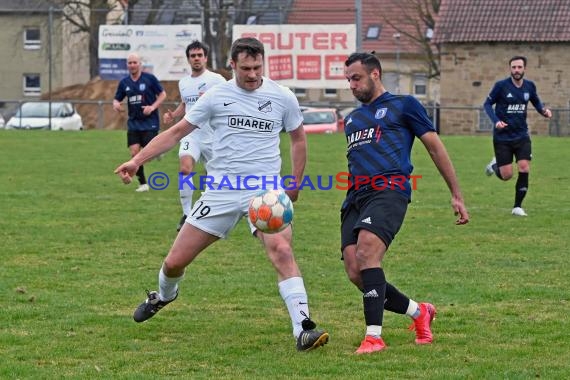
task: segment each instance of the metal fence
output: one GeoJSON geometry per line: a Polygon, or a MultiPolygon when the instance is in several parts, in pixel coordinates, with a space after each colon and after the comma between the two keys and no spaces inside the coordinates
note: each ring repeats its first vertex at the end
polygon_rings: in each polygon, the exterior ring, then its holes
{"type": "MultiPolygon", "coordinates": [[[[488,134],[492,132],[493,126],[482,107],[449,107],[426,105],[427,112],[438,132],[443,134],[466,135],[488,134]]],[[[67,101],[73,103],[78,113],[82,116],[84,129],[90,129],[109,130],[126,128],[127,112],[119,113],[115,112],[112,107],[112,100],[89,100],[67,99],[54,101],[67,101]]],[[[543,118],[531,109],[528,118],[530,128],[532,135],[540,135],[560,137],[570,136],[570,109],[563,109],[552,109],[553,117],[549,120],[543,118]]],[[[15,114],[18,108],[26,101],[22,100],[0,100],[0,113],[6,121],[15,114]]],[[[335,107],[339,110],[344,110],[343,115],[357,104],[349,102],[325,104],[319,101],[319,103],[301,104],[309,106],[335,107]]],[[[161,115],[169,109],[173,109],[179,104],[176,102],[164,102],[160,108],[161,115]]],[[[161,125],[164,130],[167,126],[161,125]]]]}

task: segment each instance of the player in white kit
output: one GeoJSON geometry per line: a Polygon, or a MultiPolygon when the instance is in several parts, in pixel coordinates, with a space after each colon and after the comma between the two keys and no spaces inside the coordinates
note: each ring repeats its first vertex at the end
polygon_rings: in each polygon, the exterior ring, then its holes
{"type": "MultiPolygon", "coordinates": [[[[280,176],[281,162],[279,146],[281,128],[289,134],[291,142],[292,175],[299,184],[303,176],[306,159],[306,139],[302,124],[302,117],[297,99],[291,91],[263,76],[264,48],[261,42],[254,38],[239,38],[233,44],[231,50],[231,65],[234,72],[234,79],[214,87],[202,96],[183,119],[151,141],[137,156],[119,166],[115,171],[125,183],[129,183],[139,166],[176,145],[179,140],[209,120],[214,133],[212,148],[213,154],[206,167],[209,176],[215,178],[213,187],[207,189],[195,204],[173,244],[159,272],[159,291],[148,292],[148,297],[135,311],[133,317],[138,323],[150,318],[178,296],[178,283],[182,280],[186,267],[207,247],[221,238],[225,238],[241,218],[247,214],[249,200],[269,181],[271,186],[276,186],[271,180],[280,176]],[[239,180],[248,175],[247,190],[239,180]]],[[[291,247],[292,231],[290,226],[279,233],[267,234],[251,229],[262,243],[271,262],[277,272],[279,292],[287,307],[299,351],[307,351],[328,343],[329,333],[315,328],[316,324],[310,319],[307,293],[291,247]]],[[[285,190],[293,201],[297,200],[299,189],[285,190]]]]}
{"type": "MultiPolygon", "coordinates": [[[[169,110],[163,116],[163,121],[167,124],[172,123],[175,119],[187,113],[198,99],[202,95],[209,89],[217,84],[226,82],[225,78],[219,74],[210,71],[206,68],[209,46],[199,41],[194,41],[186,47],[185,53],[192,73],[179,81],[179,90],[182,101],[174,111],[169,110]]],[[[179,156],[180,165],[179,170],[184,176],[188,176],[193,170],[196,163],[200,161],[206,163],[211,157],[212,131],[207,121],[197,130],[186,136],[180,141],[179,156]]],[[[192,208],[193,187],[186,185],[179,190],[182,209],[182,215],[176,231],[181,229],[187,216],[192,208]]]]}

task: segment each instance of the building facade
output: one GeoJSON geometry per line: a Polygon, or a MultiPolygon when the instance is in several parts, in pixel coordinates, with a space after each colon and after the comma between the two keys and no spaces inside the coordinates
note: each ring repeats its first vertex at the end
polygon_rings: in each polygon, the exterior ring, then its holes
{"type": "Polygon", "coordinates": [[[570,7],[557,0],[546,0],[522,4],[492,0],[442,0],[434,41],[442,47],[440,93],[441,106],[440,131],[446,134],[466,134],[489,133],[493,128],[482,108],[485,99],[496,81],[509,77],[509,58],[523,54],[528,60],[524,76],[536,83],[539,98],[553,110],[553,118],[548,120],[539,115],[529,102],[528,121],[531,134],[548,135],[566,135],[570,125],[570,80],[566,67],[570,59],[570,7]]]}
{"type": "Polygon", "coordinates": [[[6,100],[17,99],[38,99],[42,93],[46,93],[51,90],[79,83],[84,83],[89,80],[88,39],[83,35],[72,33],[72,26],[63,19],[60,11],[52,10],[50,15],[49,7],[34,2],[34,7],[25,8],[26,2],[17,1],[18,7],[0,9],[0,21],[3,33],[0,33],[0,48],[5,54],[0,55],[0,65],[2,69],[0,73],[0,99],[6,100]]]}

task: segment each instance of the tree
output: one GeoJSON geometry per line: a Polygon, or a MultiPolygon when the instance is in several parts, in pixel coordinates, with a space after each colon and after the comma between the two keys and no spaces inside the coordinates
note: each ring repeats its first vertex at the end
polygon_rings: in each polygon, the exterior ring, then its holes
{"type": "Polygon", "coordinates": [[[219,69],[227,67],[228,57],[232,41],[232,26],[235,24],[246,24],[252,15],[256,20],[271,11],[283,14],[282,5],[282,0],[267,0],[263,1],[247,0],[199,0],[203,11],[204,42],[210,46],[210,55],[209,60],[213,66],[219,69]]]}
{"type": "Polygon", "coordinates": [[[89,41],[89,73],[91,78],[98,75],[98,35],[99,26],[107,22],[108,13],[117,6],[121,6],[121,1],[117,0],[49,0],[48,3],[55,8],[61,9],[63,18],[73,26],[72,33],[76,33],[87,34],[89,41]]]}
{"type": "MultiPolygon", "coordinates": [[[[151,8],[145,8],[146,17],[143,23],[148,25],[164,23],[163,12],[189,11],[183,8],[171,9],[164,9],[165,0],[153,0],[142,2],[138,0],[43,0],[48,4],[60,10],[63,18],[73,26],[72,32],[88,34],[89,41],[89,73],[92,78],[98,75],[98,64],[99,26],[108,23],[129,23],[135,13],[141,11],[143,6],[151,8]],[[119,17],[109,21],[109,13],[120,8],[119,17]]],[[[203,39],[211,48],[209,58],[212,65],[217,68],[226,68],[232,39],[231,30],[234,23],[245,24],[251,16],[260,17],[270,11],[282,11],[282,3],[278,0],[268,0],[264,1],[248,0],[195,0],[199,4],[202,15],[204,32],[203,39]]]]}
{"type": "Polygon", "coordinates": [[[439,78],[440,74],[440,67],[439,63],[440,57],[440,46],[431,43],[431,36],[435,27],[436,19],[440,8],[441,0],[408,0],[404,1],[396,0],[390,0],[393,7],[398,8],[398,17],[394,18],[389,18],[383,13],[379,13],[380,18],[403,36],[407,37],[422,49],[424,53],[425,60],[428,67],[428,78],[439,78]]]}

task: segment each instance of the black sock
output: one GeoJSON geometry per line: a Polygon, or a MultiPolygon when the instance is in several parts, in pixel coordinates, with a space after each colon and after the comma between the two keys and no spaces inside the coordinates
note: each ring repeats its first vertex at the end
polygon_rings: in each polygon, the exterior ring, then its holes
{"type": "Polygon", "coordinates": [[[399,291],[396,287],[389,283],[386,283],[386,301],[384,305],[384,309],[398,314],[406,314],[410,299],[399,291]]]}
{"type": "Polygon", "coordinates": [[[364,288],[363,301],[365,320],[367,326],[372,325],[382,326],[384,303],[386,292],[386,279],[382,268],[370,268],[361,271],[361,276],[364,288]]]}
{"type": "Polygon", "coordinates": [[[519,172],[518,175],[517,181],[515,187],[516,192],[515,193],[515,200],[514,207],[521,207],[523,201],[525,197],[528,190],[528,181],[529,173],[523,173],[519,172]]]}
{"type": "Polygon", "coordinates": [[[496,163],[492,165],[492,168],[494,172],[499,179],[503,180],[502,176],[501,176],[499,168],[496,163]]]}
{"type": "Polygon", "coordinates": [[[144,172],[144,166],[141,165],[137,171],[136,174],[138,178],[139,182],[141,185],[146,184],[146,180],[144,172]]]}

